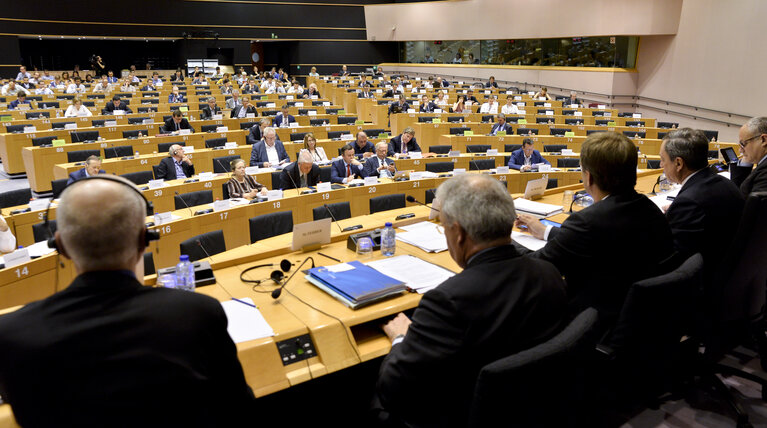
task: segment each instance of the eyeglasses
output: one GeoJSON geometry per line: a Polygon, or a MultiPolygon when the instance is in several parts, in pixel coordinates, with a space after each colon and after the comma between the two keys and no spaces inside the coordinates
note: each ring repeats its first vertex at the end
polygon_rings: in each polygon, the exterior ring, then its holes
{"type": "Polygon", "coordinates": [[[745,148],[749,141],[759,137],[761,137],[762,134],[758,134],[747,139],[739,141],[739,144],[741,148],[745,148]]]}

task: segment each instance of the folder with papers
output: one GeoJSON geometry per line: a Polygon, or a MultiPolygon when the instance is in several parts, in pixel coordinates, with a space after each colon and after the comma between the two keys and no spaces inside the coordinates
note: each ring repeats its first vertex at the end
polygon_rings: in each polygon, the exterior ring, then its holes
{"type": "Polygon", "coordinates": [[[307,271],[306,279],[319,288],[323,290],[349,307],[354,309],[406,290],[406,286],[403,282],[383,274],[372,268],[357,261],[330,266],[312,268],[307,271]]]}

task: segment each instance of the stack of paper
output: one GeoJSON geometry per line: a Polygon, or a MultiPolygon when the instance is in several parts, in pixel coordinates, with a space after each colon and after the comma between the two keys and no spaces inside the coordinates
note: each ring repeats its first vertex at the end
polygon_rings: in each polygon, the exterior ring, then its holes
{"type": "Polygon", "coordinates": [[[404,282],[383,274],[376,270],[357,261],[330,266],[311,268],[306,276],[307,280],[354,310],[363,305],[371,303],[394,294],[398,294],[406,290],[404,282]]]}
{"type": "Polygon", "coordinates": [[[435,223],[427,222],[421,222],[401,227],[405,232],[397,233],[396,238],[397,240],[417,247],[427,252],[439,252],[447,250],[447,242],[444,233],[439,232],[438,227],[435,223]]]}
{"type": "Polygon", "coordinates": [[[546,245],[546,241],[536,238],[531,235],[519,232],[513,231],[512,232],[511,236],[514,241],[523,246],[533,251],[536,251],[542,248],[546,245]]]}
{"type": "Polygon", "coordinates": [[[516,210],[521,212],[537,216],[546,217],[562,212],[563,208],[559,205],[548,204],[532,201],[522,198],[516,198],[514,202],[516,210]]]}
{"type": "Polygon", "coordinates": [[[253,300],[249,298],[242,298],[238,300],[233,300],[221,302],[223,308],[228,320],[227,330],[234,342],[237,343],[261,338],[274,336],[274,331],[254,304],[253,300]]]}
{"type": "Polygon", "coordinates": [[[660,193],[654,196],[648,196],[650,200],[658,206],[662,210],[671,204],[681,188],[681,186],[677,186],[671,190],[666,192],[660,193]]]}
{"type": "Polygon", "coordinates": [[[455,274],[455,273],[439,266],[410,255],[402,255],[388,258],[367,263],[367,265],[388,276],[404,282],[409,289],[415,290],[421,294],[434,288],[455,274]]]}

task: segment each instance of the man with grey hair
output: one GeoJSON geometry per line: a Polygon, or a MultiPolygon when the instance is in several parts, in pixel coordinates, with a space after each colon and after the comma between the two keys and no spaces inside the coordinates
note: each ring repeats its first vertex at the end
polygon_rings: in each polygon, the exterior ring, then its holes
{"type": "Polygon", "coordinates": [[[465,426],[478,371],[488,363],[539,344],[558,332],[562,322],[566,299],[564,284],[559,272],[551,263],[542,260],[522,259],[510,239],[515,212],[513,200],[507,191],[497,180],[485,175],[460,175],[444,182],[437,190],[437,198],[441,201],[440,216],[451,257],[463,270],[424,295],[410,320],[402,312],[384,326],[384,331],[392,341],[392,349],[381,365],[377,387],[377,398],[382,408],[395,421],[411,426],[465,426]],[[482,207],[480,216],[477,207],[482,207]]]}
{"type": "Polygon", "coordinates": [[[69,185],[78,180],[91,176],[99,174],[104,174],[107,172],[101,169],[102,163],[100,157],[93,155],[87,158],[85,162],[85,167],[79,170],[70,173],[68,178],[67,185],[69,185]]]}
{"type": "Polygon", "coordinates": [[[668,208],[666,214],[672,232],[675,249],[686,258],[699,251],[704,257],[707,266],[715,266],[717,261],[721,259],[722,252],[726,251],[732,238],[732,234],[727,234],[720,239],[712,240],[724,224],[736,229],[742,213],[744,198],[735,184],[731,181],[713,172],[708,166],[708,140],[702,131],[689,128],[681,128],[666,135],[660,147],[661,166],[668,179],[682,186],[674,200],[668,208]]]}
{"type": "Polygon", "coordinates": [[[242,101],[240,98],[240,94],[239,90],[235,89],[233,89],[231,94],[231,98],[227,99],[225,103],[226,108],[229,109],[233,110],[234,109],[238,106],[242,106],[242,101]]]}
{"type": "Polygon", "coordinates": [[[283,144],[276,136],[276,130],[270,126],[263,129],[263,138],[252,146],[250,162],[250,166],[258,166],[259,168],[274,167],[291,161],[285,149],[283,144]]]}
{"type": "Polygon", "coordinates": [[[169,149],[169,157],[163,159],[157,167],[155,179],[174,180],[172,179],[187,178],[193,176],[195,172],[194,166],[191,160],[184,152],[184,147],[178,144],[173,144],[169,149]]]}
{"type": "Polygon", "coordinates": [[[371,176],[388,177],[393,176],[396,171],[396,167],[394,161],[391,159],[387,158],[388,144],[386,141],[379,141],[375,146],[375,156],[369,157],[363,167],[362,176],[365,177],[371,176]]]}
{"type": "Polygon", "coordinates": [[[221,114],[221,108],[217,105],[215,97],[208,97],[206,106],[202,107],[200,116],[200,120],[208,120],[212,119],[213,115],[217,115],[221,114]]]}
{"type": "Polygon", "coordinates": [[[64,189],[57,211],[58,228],[55,238],[60,255],[72,259],[77,275],[68,288],[0,318],[0,394],[12,407],[15,418],[21,426],[103,426],[106,420],[129,426],[154,425],[159,426],[238,426],[256,401],[245,380],[235,346],[227,332],[227,318],[219,302],[203,294],[143,285],[136,277],[134,269],[143,256],[147,241],[146,221],[147,205],[138,188],[124,178],[98,176],[81,180],[64,189]]]}
{"type": "Polygon", "coordinates": [[[735,184],[739,186],[742,193],[746,196],[753,192],[763,192],[767,190],[767,117],[754,117],[748,121],[740,128],[739,135],[740,150],[743,156],[737,165],[730,168],[731,178],[735,184]],[[752,168],[755,163],[757,168],[752,168]]]}
{"type": "Polygon", "coordinates": [[[311,153],[307,150],[303,150],[299,153],[297,161],[285,167],[280,174],[280,188],[285,189],[302,188],[310,186],[314,186],[320,181],[320,171],[319,166],[315,164],[311,153]]]}

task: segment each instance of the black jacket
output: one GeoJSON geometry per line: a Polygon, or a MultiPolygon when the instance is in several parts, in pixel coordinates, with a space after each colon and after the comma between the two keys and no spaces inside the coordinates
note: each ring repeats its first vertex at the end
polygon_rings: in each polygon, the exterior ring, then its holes
{"type": "MultiPolygon", "coordinates": [[[[301,186],[300,179],[300,172],[297,162],[293,162],[283,169],[280,175],[281,189],[292,189],[301,186]]],[[[313,164],[311,170],[307,176],[307,186],[316,186],[320,179],[320,170],[318,164],[313,164]]]]}
{"type": "MultiPolygon", "coordinates": [[[[157,179],[172,180],[177,178],[177,176],[173,158],[171,157],[163,158],[157,168],[157,176],[154,178],[157,179]]],[[[181,165],[185,175],[188,177],[194,176],[195,170],[194,165],[189,165],[183,161],[181,165]]]]}

